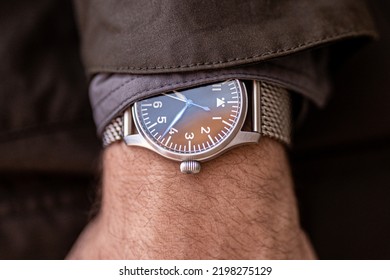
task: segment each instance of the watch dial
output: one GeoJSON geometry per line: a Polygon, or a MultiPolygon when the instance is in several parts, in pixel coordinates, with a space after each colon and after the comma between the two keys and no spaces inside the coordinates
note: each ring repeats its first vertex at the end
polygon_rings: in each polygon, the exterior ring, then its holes
{"type": "Polygon", "coordinates": [[[137,126],[140,131],[151,143],[156,145],[166,151],[176,154],[196,154],[206,152],[220,145],[228,139],[237,126],[241,127],[243,120],[246,116],[240,117],[246,109],[246,94],[244,84],[237,80],[228,80],[228,81],[161,95],[140,101],[135,103],[134,112],[137,126]]]}

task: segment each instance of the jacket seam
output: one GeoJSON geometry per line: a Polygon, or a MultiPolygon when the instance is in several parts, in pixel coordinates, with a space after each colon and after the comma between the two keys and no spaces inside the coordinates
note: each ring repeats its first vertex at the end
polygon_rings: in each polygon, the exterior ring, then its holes
{"type": "Polygon", "coordinates": [[[188,64],[179,65],[173,66],[160,66],[140,67],[124,66],[118,67],[105,65],[92,67],[88,68],[92,72],[111,69],[114,69],[119,71],[124,70],[152,70],[177,69],[190,68],[200,66],[209,66],[223,64],[238,61],[246,61],[254,59],[259,58],[275,55],[286,53],[292,51],[296,51],[304,49],[304,48],[313,46],[319,43],[326,43],[332,40],[351,37],[364,36],[362,35],[371,36],[375,36],[375,32],[372,30],[363,30],[357,31],[350,30],[338,33],[337,33],[303,43],[297,45],[293,47],[278,49],[276,50],[250,56],[244,57],[229,58],[229,59],[219,61],[203,62],[188,64]]]}

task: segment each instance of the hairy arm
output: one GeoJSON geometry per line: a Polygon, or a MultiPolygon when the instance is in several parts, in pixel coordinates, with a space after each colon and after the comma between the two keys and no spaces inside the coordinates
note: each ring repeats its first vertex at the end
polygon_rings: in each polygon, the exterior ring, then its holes
{"type": "Polygon", "coordinates": [[[180,173],[177,162],[173,162],[147,150],[116,143],[105,150],[103,160],[102,206],[98,215],[87,227],[74,246],[68,257],[72,259],[300,259],[315,258],[310,245],[300,227],[297,208],[287,159],[283,146],[274,140],[262,138],[259,144],[239,147],[209,162],[202,164],[202,171],[196,175],[185,175],[180,173]]]}

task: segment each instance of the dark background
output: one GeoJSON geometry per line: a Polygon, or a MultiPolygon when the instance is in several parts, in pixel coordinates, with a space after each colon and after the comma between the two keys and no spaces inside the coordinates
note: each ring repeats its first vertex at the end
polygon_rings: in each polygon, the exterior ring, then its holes
{"type": "Polygon", "coordinates": [[[295,141],[296,145],[292,155],[292,162],[297,190],[300,201],[303,225],[307,229],[320,258],[331,259],[390,259],[390,83],[390,1],[369,1],[375,19],[380,38],[352,55],[335,75],[332,99],[324,110],[313,110],[302,128],[297,131],[295,141]]]}

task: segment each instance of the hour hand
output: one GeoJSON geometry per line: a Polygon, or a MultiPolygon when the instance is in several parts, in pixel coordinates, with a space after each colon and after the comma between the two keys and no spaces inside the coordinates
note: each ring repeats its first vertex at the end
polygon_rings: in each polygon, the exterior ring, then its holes
{"type": "Polygon", "coordinates": [[[184,101],[184,100],[188,103],[189,103],[190,106],[195,106],[200,108],[206,111],[210,111],[210,108],[205,106],[202,106],[193,102],[193,101],[189,99],[188,100],[186,96],[179,92],[175,91],[174,90],[175,95],[180,98],[180,99],[184,101]]]}
{"type": "Polygon", "coordinates": [[[195,103],[193,103],[193,101],[186,98],[182,93],[175,91],[174,90],[175,95],[169,94],[162,94],[164,95],[171,98],[184,102],[189,103],[190,106],[195,106],[200,108],[204,110],[205,111],[210,111],[210,108],[205,106],[200,105],[195,103]]]}
{"type": "Polygon", "coordinates": [[[192,102],[194,101],[190,100],[189,99],[189,103],[191,106],[195,106],[204,110],[205,111],[210,111],[210,108],[206,106],[203,106],[192,102]]]}

